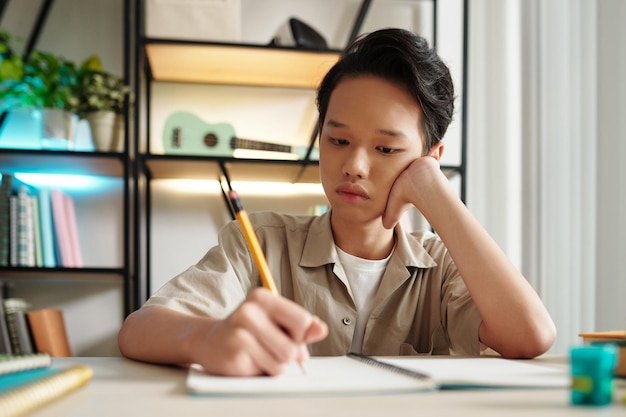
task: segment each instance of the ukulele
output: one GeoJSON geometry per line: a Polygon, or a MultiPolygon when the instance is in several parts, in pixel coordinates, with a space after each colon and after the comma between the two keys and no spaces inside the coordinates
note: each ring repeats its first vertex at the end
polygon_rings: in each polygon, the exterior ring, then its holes
{"type": "MultiPolygon", "coordinates": [[[[248,139],[237,138],[233,126],[228,123],[207,123],[195,115],[187,112],[175,112],[169,116],[166,121],[163,133],[163,142],[165,154],[190,155],[200,155],[224,157],[233,157],[235,149],[243,149],[295,154],[298,159],[304,159],[308,146],[293,146],[248,139]]],[[[311,152],[310,160],[319,160],[318,148],[314,147],[311,152]]]]}

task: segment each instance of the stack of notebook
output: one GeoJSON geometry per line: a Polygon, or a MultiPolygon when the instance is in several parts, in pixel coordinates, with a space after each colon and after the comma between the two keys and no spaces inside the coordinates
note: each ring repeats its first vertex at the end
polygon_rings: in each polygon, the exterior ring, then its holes
{"type": "Polygon", "coordinates": [[[18,416],[63,396],[81,387],[91,380],[93,373],[90,368],[82,365],[76,365],[61,369],[53,367],[50,355],[45,353],[37,353],[35,354],[11,355],[0,355],[0,414],[7,417],[18,416]]]}

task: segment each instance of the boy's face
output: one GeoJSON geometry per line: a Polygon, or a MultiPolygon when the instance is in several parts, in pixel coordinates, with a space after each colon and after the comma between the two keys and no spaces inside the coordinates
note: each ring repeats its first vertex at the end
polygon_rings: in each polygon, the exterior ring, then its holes
{"type": "Polygon", "coordinates": [[[372,76],[361,76],[342,79],[331,95],[320,138],[320,171],[321,181],[332,208],[334,218],[341,217],[344,221],[368,222],[380,217],[384,212],[390,190],[396,178],[412,161],[423,155],[423,143],[421,129],[422,110],[411,96],[398,86],[380,78],[372,76]]]}

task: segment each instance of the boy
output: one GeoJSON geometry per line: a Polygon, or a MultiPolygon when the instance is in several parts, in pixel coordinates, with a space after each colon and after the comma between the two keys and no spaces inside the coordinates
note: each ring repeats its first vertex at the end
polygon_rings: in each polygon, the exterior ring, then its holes
{"type": "Polygon", "coordinates": [[[453,116],[454,90],[448,69],[422,38],[402,29],[383,29],[362,37],[347,48],[339,62],[328,72],[317,93],[320,118],[320,176],[331,210],[321,217],[298,217],[269,213],[249,214],[282,296],[277,298],[263,288],[238,223],[232,221],[219,232],[219,245],[209,250],[200,262],[166,284],[124,322],[119,335],[120,352],[130,358],[159,363],[199,363],[210,373],[228,375],[280,374],[289,362],[306,359],[309,353],[316,355],[341,355],[353,350],[369,355],[450,354],[478,355],[487,346],[508,358],[530,358],[543,353],[554,343],[555,326],[537,294],[454,194],[438,163],[444,148],[441,140],[453,116]],[[403,212],[412,205],[417,207],[437,232],[404,232],[398,222],[403,212]]]}

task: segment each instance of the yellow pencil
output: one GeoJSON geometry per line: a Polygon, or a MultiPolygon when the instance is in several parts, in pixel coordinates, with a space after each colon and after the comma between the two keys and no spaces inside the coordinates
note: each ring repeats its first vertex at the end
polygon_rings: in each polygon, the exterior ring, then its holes
{"type": "MultiPolygon", "coordinates": [[[[245,238],[253,257],[253,259],[259,271],[264,287],[271,291],[275,295],[280,295],[262,250],[247,213],[244,209],[239,199],[238,195],[234,190],[230,190],[228,195],[238,220],[242,228],[245,238]]],[[[305,371],[303,361],[299,359],[298,363],[303,372],[305,371]]]]}

